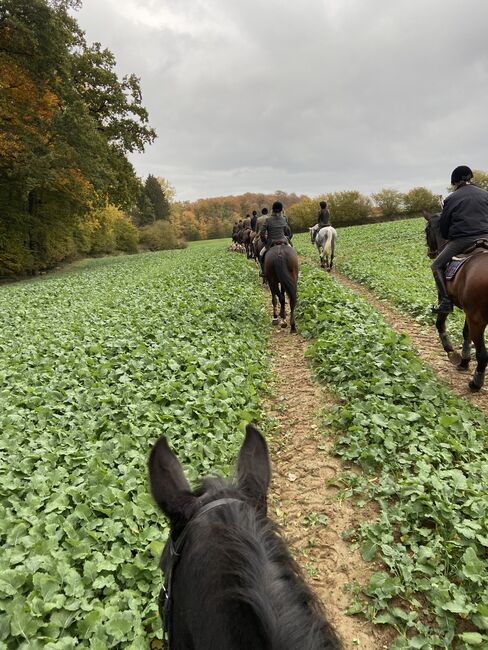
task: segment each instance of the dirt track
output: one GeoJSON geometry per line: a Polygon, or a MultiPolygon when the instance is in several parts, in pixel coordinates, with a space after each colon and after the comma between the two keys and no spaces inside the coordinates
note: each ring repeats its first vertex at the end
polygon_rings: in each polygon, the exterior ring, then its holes
{"type": "Polygon", "coordinates": [[[380,300],[364,286],[351,280],[345,276],[334,271],[334,276],[342,284],[350,288],[363,297],[380,312],[393,329],[398,332],[407,334],[413,346],[417,351],[422,360],[431,366],[437,375],[439,380],[444,383],[456,394],[468,400],[474,404],[488,417],[488,391],[486,386],[478,393],[471,392],[468,387],[468,381],[471,377],[475,367],[476,362],[472,360],[469,372],[459,372],[454,366],[450,364],[443,350],[434,325],[434,316],[432,327],[420,324],[408,316],[402,313],[386,300],[380,300]]]}
{"type": "Polygon", "coordinates": [[[350,597],[345,586],[354,580],[366,581],[368,574],[379,568],[372,563],[365,563],[358,552],[352,552],[349,544],[342,539],[342,533],[363,520],[375,518],[375,512],[370,508],[361,509],[351,500],[338,500],[338,489],[327,484],[342,468],[341,462],[331,454],[332,440],[324,436],[320,422],[320,412],[332,403],[330,396],[313,380],[305,359],[306,342],[299,336],[277,328],[272,336],[272,349],[280,351],[273,356],[276,379],[271,388],[273,397],[267,400],[266,410],[276,421],[271,446],[274,478],[270,498],[270,516],[279,522],[297,560],[302,567],[308,582],[322,600],[328,619],[340,634],[346,649],[379,650],[387,647],[389,641],[394,635],[359,618],[345,615],[345,611],[350,603],[350,597]]]}
{"type": "MultiPolygon", "coordinates": [[[[308,581],[322,601],[328,617],[342,638],[346,650],[357,648],[368,650],[387,648],[395,633],[391,629],[374,626],[361,618],[344,614],[351,600],[346,586],[355,580],[364,583],[368,575],[379,568],[372,563],[365,563],[358,552],[353,552],[349,544],[343,540],[342,533],[363,520],[374,520],[376,513],[371,506],[361,509],[351,500],[338,500],[338,489],[328,483],[342,469],[342,463],[331,454],[332,440],[325,436],[319,413],[333,403],[332,398],[318,382],[313,379],[305,359],[306,342],[299,336],[290,335],[289,331],[276,328],[273,333],[271,350],[280,350],[273,354],[275,373],[275,381],[271,388],[273,397],[267,400],[266,409],[276,422],[272,444],[274,477],[270,502],[271,516],[279,522],[296,558],[302,567],[308,581]]],[[[454,393],[473,402],[488,418],[488,392],[486,388],[479,393],[472,393],[467,386],[474,364],[468,374],[457,371],[448,361],[441,347],[435,328],[422,325],[400,312],[387,301],[377,299],[369,289],[334,271],[336,279],[362,296],[379,311],[395,331],[407,334],[420,357],[433,368],[441,382],[445,383],[454,393]]]]}

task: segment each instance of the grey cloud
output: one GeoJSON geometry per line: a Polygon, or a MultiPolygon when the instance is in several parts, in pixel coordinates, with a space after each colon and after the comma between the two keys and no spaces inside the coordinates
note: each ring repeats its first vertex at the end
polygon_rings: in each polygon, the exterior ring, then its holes
{"type": "Polygon", "coordinates": [[[99,40],[115,53],[121,73],[134,72],[141,77],[144,100],[160,138],[145,154],[133,157],[138,172],[165,175],[175,186],[181,199],[244,192],[280,190],[312,193],[353,188],[369,193],[388,186],[404,190],[421,184],[444,193],[452,167],[460,163],[487,170],[486,154],[487,136],[485,109],[488,97],[488,56],[485,33],[488,22],[488,4],[483,0],[471,0],[462,6],[453,0],[430,0],[427,4],[402,0],[304,0],[299,3],[253,0],[230,2],[223,0],[182,2],[133,0],[132,6],[146,11],[145,22],[137,20],[137,11],[123,13],[126,1],[86,0],[77,17],[89,40],[99,40]],[[177,15],[165,24],[158,12],[167,9],[177,15]],[[154,14],[154,25],[146,18],[154,14]]]}

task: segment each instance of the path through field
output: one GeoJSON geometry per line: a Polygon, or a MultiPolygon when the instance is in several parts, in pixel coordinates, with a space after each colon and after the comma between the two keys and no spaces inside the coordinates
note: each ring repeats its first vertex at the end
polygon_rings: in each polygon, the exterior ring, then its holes
{"type": "Polygon", "coordinates": [[[382,314],[385,319],[395,331],[407,334],[420,357],[433,368],[440,380],[446,384],[456,394],[467,399],[477,406],[484,414],[488,417],[488,392],[486,387],[478,393],[471,392],[468,387],[468,382],[475,368],[476,362],[473,357],[469,372],[459,372],[448,360],[439,340],[436,329],[419,323],[412,318],[396,309],[389,301],[379,299],[362,284],[353,281],[334,270],[334,276],[337,280],[363,297],[382,314]]]}
{"type": "Polygon", "coordinates": [[[373,563],[365,564],[358,553],[351,550],[350,544],[342,539],[341,534],[362,520],[375,518],[375,512],[358,508],[351,499],[337,500],[338,488],[327,484],[342,468],[341,462],[330,453],[332,442],[320,432],[320,411],[332,403],[332,399],[312,377],[305,359],[306,342],[299,336],[290,335],[289,331],[276,328],[272,336],[271,347],[275,377],[265,409],[277,422],[271,444],[274,477],[270,500],[270,514],[280,524],[297,560],[302,567],[309,583],[322,600],[329,619],[341,635],[346,649],[376,650],[386,648],[391,636],[385,631],[357,617],[346,616],[345,611],[350,603],[350,596],[344,587],[355,579],[365,582],[368,575],[378,568],[373,563]]]}

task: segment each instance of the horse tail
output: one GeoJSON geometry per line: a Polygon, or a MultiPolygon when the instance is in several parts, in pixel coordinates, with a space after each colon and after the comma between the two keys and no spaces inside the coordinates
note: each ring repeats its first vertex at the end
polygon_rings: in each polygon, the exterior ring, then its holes
{"type": "Polygon", "coordinates": [[[287,262],[287,257],[283,251],[279,251],[275,259],[275,266],[277,279],[281,284],[284,290],[289,295],[290,304],[295,304],[297,291],[296,283],[290,272],[287,262]]]}
{"type": "Polygon", "coordinates": [[[325,235],[325,244],[324,248],[327,255],[333,255],[335,246],[336,232],[333,228],[329,226],[325,235]]]}

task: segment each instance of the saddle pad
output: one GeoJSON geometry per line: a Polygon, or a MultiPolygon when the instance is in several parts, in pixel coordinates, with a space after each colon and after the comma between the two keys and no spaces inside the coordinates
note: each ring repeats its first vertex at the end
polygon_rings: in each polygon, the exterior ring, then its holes
{"type": "MultiPolygon", "coordinates": [[[[445,276],[446,280],[450,280],[454,278],[457,272],[466,261],[475,255],[483,254],[487,254],[488,250],[478,245],[474,250],[475,251],[468,254],[464,253],[459,256],[454,256],[451,261],[448,265],[445,272],[445,276]]],[[[480,242],[476,242],[477,246],[480,242]]]]}
{"type": "Polygon", "coordinates": [[[446,268],[445,275],[446,280],[452,280],[455,276],[457,272],[466,261],[469,257],[469,256],[462,258],[453,258],[446,268]]]}

